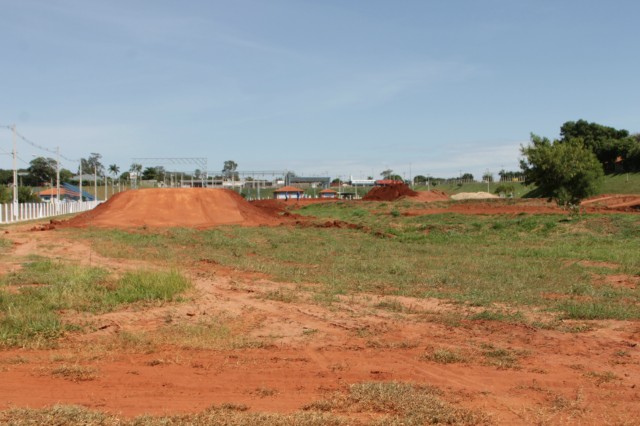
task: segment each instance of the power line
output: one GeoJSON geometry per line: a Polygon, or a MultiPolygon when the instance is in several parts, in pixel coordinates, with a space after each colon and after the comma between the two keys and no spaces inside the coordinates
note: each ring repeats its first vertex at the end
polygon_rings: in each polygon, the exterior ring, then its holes
{"type": "MultiPolygon", "coordinates": [[[[40,145],[27,138],[16,130],[12,126],[6,125],[0,125],[0,127],[9,129],[14,131],[16,136],[28,144],[40,150],[53,154],[57,155],[61,158],[68,161],[73,162],[80,162],[80,159],[71,159],[59,153],[59,150],[56,151],[40,145]]],[[[21,161],[25,161],[21,159],[21,161]]]]}
{"type": "MultiPolygon", "coordinates": [[[[11,155],[14,153],[5,150],[2,148],[0,148],[0,152],[1,150],[3,154],[7,155],[11,155]]],[[[17,155],[16,154],[16,158],[25,164],[29,165],[31,163],[29,163],[17,155]]]]}

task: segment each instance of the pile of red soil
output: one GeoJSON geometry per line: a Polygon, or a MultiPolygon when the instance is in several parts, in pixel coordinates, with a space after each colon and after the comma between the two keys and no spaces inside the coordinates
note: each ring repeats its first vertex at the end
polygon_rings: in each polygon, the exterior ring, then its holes
{"type": "Polygon", "coordinates": [[[246,226],[267,225],[277,225],[283,220],[275,214],[252,205],[235,192],[223,189],[199,188],[160,188],[127,191],[117,194],[91,211],[79,215],[67,222],[66,226],[79,227],[127,228],[144,226],[155,227],[174,227],[207,228],[222,225],[242,225],[246,226]]]}
{"type": "Polygon", "coordinates": [[[416,196],[411,197],[417,201],[429,202],[436,201],[445,201],[450,200],[450,196],[446,193],[442,191],[436,190],[432,190],[428,191],[418,191],[416,196]]]}
{"type": "Polygon", "coordinates": [[[370,201],[393,201],[405,197],[409,197],[416,201],[430,202],[435,201],[443,201],[450,200],[449,195],[442,191],[437,190],[423,191],[414,191],[405,184],[398,184],[394,185],[373,187],[363,198],[363,200],[370,201]]]}

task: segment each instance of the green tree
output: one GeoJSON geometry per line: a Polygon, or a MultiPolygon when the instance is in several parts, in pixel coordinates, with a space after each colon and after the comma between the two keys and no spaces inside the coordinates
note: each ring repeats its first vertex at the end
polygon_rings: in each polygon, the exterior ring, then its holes
{"type": "Polygon", "coordinates": [[[624,166],[625,170],[632,171],[640,172],[640,133],[632,135],[635,142],[628,152],[624,160],[624,166]]]}
{"type": "Polygon", "coordinates": [[[0,185],[9,185],[13,183],[13,171],[11,170],[1,169],[0,172],[0,185]]]}
{"type": "Polygon", "coordinates": [[[507,171],[503,169],[498,173],[500,177],[500,181],[509,181],[520,180],[524,177],[522,171],[507,171]]]}
{"type": "Polygon", "coordinates": [[[131,178],[131,174],[134,173],[136,174],[137,178],[140,178],[142,173],[143,168],[142,164],[136,163],[132,163],[129,170],[130,174],[129,175],[131,178]]]}
{"type": "Polygon", "coordinates": [[[581,199],[596,194],[603,177],[603,169],[595,154],[585,146],[581,139],[572,139],[552,142],[548,139],[532,134],[530,145],[520,147],[523,158],[520,163],[527,184],[536,184],[541,195],[555,200],[558,204],[566,207],[578,204],[581,199]]]}
{"type": "Polygon", "coordinates": [[[27,186],[42,186],[52,182],[55,184],[57,173],[56,174],[57,167],[57,163],[55,159],[42,157],[32,159],[27,170],[28,174],[23,181],[23,184],[27,186]]]}
{"type": "Polygon", "coordinates": [[[228,160],[224,162],[224,163],[222,171],[222,174],[225,179],[230,179],[239,180],[239,174],[236,172],[238,165],[235,161],[231,160],[228,160]]]}
{"type": "Polygon", "coordinates": [[[81,168],[83,174],[96,174],[100,176],[104,175],[104,167],[101,162],[102,155],[98,153],[92,153],[87,159],[81,158],[81,168]]]}
{"type": "Polygon", "coordinates": [[[74,177],[72,172],[70,170],[63,168],[61,169],[60,170],[60,182],[63,183],[67,182],[67,183],[72,181],[73,177],[74,177]]]}
{"type": "Polygon", "coordinates": [[[474,179],[474,178],[473,174],[469,173],[465,173],[461,175],[461,180],[466,181],[473,181],[474,179]]]}
{"type": "Polygon", "coordinates": [[[115,178],[117,177],[120,171],[120,167],[115,164],[111,164],[108,168],[110,174],[115,178]]]}
{"type": "Polygon", "coordinates": [[[385,169],[387,170],[383,170],[380,174],[383,178],[384,179],[391,179],[394,174],[393,170],[391,169],[385,169]]]}
{"type": "Polygon", "coordinates": [[[157,166],[153,167],[147,167],[142,173],[142,180],[149,180],[164,181],[166,174],[166,169],[162,166],[157,166]]]}
{"type": "Polygon", "coordinates": [[[605,126],[595,123],[591,123],[585,120],[580,120],[576,121],[569,121],[563,124],[560,131],[561,137],[560,142],[564,142],[574,139],[581,139],[586,147],[593,151],[607,172],[611,172],[615,171],[615,164],[618,157],[625,159],[635,144],[634,138],[629,136],[629,132],[623,129],[619,130],[612,127],[605,126]]]}
{"type": "Polygon", "coordinates": [[[37,202],[41,201],[39,197],[35,191],[31,187],[23,186],[18,187],[18,203],[28,203],[37,202]]]}
{"type": "Polygon", "coordinates": [[[422,175],[418,175],[413,178],[413,180],[414,184],[418,185],[422,185],[426,183],[428,178],[422,175]]]}

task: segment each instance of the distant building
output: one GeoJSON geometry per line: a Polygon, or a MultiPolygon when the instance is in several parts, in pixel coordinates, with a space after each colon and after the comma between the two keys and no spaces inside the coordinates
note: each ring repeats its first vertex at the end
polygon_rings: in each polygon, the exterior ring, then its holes
{"type": "Polygon", "coordinates": [[[376,184],[376,180],[372,179],[351,179],[349,183],[353,186],[373,186],[376,184]]]}
{"type": "Polygon", "coordinates": [[[325,189],[319,192],[319,194],[320,198],[329,199],[333,199],[338,198],[338,192],[332,189],[325,189]]]}
{"type": "MultiPolygon", "coordinates": [[[[60,187],[60,201],[80,201],[80,191],[79,187],[67,183],[63,183],[60,187]]],[[[49,201],[56,198],[58,193],[56,187],[52,187],[52,188],[41,191],[38,194],[40,198],[44,201],[49,201]]],[[[84,201],[94,201],[94,196],[86,191],[82,191],[84,201]]]]}
{"type": "Polygon", "coordinates": [[[284,186],[284,187],[277,189],[273,191],[273,195],[275,199],[282,199],[287,200],[292,199],[296,200],[302,198],[304,194],[304,190],[296,187],[290,186],[284,186]]]}

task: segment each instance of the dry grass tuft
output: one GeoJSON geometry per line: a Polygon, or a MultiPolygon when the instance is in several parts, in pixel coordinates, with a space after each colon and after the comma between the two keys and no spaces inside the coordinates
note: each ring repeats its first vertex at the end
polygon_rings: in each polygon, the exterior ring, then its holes
{"type": "Polygon", "coordinates": [[[97,377],[97,369],[91,367],[83,366],[75,364],[71,365],[65,364],[51,370],[51,374],[55,377],[63,378],[74,382],[89,381],[95,380],[97,377]]]}

